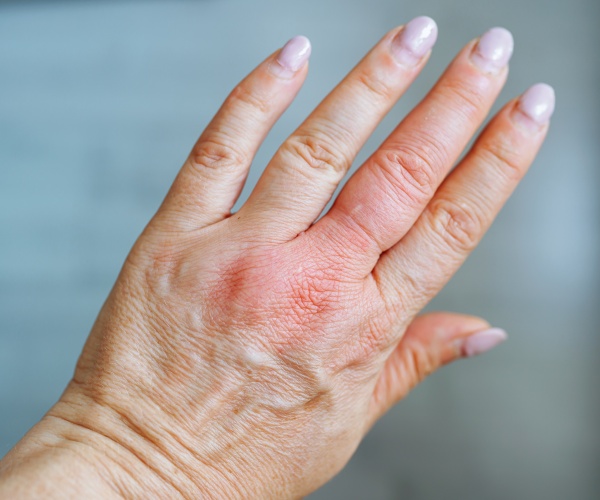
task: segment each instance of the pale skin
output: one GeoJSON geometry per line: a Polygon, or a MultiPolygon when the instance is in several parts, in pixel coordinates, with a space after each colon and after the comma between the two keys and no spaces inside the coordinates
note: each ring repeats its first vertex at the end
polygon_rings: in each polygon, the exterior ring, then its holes
{"type": "Polygon", "coordinates": [[[302,86],[309,68],[305,60],[296,68],[282,67],[278,50],[235,88],[196,143],[163,203],[134,246],[92,330],[73,377],[60,400],[0,463],[0,498],[298,498],[313,492],[342,469],[373,424],[427,375],[450,362],[472,353],[474,336],[491,328],[484,319],[449,313],[416,316],[454,274],[481,238],[532,162],[547,133],[548,119],[525,114],[524,98],[511,100],[491,121],[462,161],[452,170],[465,147],[485,119],[507,78],[507,64],[491,70],[476,64],[478,40],[471,41],[456,57],[434,88],[348,181],[329,212],[318,218],[366,140],[426,64],[429,51],[411,61],[393,55],[393,40],[405,27],[390,31],[279,149],[241,210],[231,214],[259,145],[302,86]]]}

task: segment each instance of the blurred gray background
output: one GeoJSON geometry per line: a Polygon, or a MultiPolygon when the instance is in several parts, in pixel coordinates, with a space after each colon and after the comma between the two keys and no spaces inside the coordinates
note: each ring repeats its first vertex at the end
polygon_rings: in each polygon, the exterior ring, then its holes
{"type": "Polygon", "coordinates": [[[295,34],[309,35],[314,45],[310,76],[303,92],[269,137],[255,162],[244,198],[275,148],[326,93],[387,30],[423,13],[436,18],[440,28],[439,43],[422,77],[379,128],[360,161],[425,93],[461,45],[493,25],[503,25],[514,32],[516,43],[510,78],[500,101],[512,98],[536,81],[546,81],[557,88],[558,105],[551,133],[534,167],[475,254],[431,307],[480,315],[509,332],[511,340],[484,358],[461,362],[431,377],[374,428],[345,470],[312,498],[427,499],[600,499],[600,409],[598,393],[599,281],[599,111],[600,67],[598,58],[600,9],[599,0],[475,0],[131,1],[24,1],[0,2],[0,457],[55,403],[70,377],[80,349],[132,243],[158,205],[197,136],[232,87],[261,60],[295,34]]]}

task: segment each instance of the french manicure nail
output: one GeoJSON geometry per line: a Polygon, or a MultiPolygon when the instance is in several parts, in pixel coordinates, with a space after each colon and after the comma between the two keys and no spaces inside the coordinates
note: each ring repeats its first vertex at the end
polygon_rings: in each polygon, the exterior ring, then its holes
{"type": "Polygon", "coordinates": [[[544,125],[548,123],[555,109],[555,93],[552,87],[542,82],[531,87],[523,93],[519,100],[514,117],[517,121],[530,128],[536,128],[544,125]]]}
{"type": "Polygon", "coordinates": [[[499,71],[507,65],[512,55],[514,47],[514,43],[512,34],[507,29],[497,27],[491,29],[481,36],[471,56],[472,61],[483,71],[489,73],[495,73],[499,71]]]}
{"type": "Polygon", "coordinates": [[[434,20],[428,17],[422,16],[414,19],[405,25],[392,42],[392,52],[396,60],[401,64],[405,66],[416,66],[425,55],[431,50],[437,39],[438,29],[434,20]]]}
{"type": "Polygon", "coordinates": [[[466,357],[473,357],[484,353],[492,349],[509,338],[504,330],[497,328],[493,328],[475,333],[464,340],[462,347],[462,355],[466,357]]]}
{"type": "Polygon", "coordinates": [[[308,60],[311,54],[311,44],[307,37],[301,36],[297,36],[288,41],[281,50],[278,55],[275,62],[272,66],[273,71],[279,76],[286,78],[291,78],[303,67],[308,60]]]}

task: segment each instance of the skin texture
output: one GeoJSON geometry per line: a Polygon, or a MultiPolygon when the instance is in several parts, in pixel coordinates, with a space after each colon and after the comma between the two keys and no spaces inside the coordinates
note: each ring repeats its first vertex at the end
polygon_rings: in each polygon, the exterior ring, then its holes
{"type": "MultiPolygon", "coordinates": [[[[549,123],[528,119],[514,99],[501,110],[453,172],[449,172],[490,109],[507,78],[507,65],[476,65],[477,39],[465,46],[429,94],[346,184],[329,213],[317,219],[366,139],[427,62],[428,53],[411,64],[393,54],[398,28],[386,36],[277,151],[245,205],[231,215],[253,157],[265,136],[300,89],[309,66],[288,50],[284,57],[299,67],[282,69],[279,51],[267,59],[234,90],[195,145],[160,209],[135,244],[95,324],[67,390],[45,417],[0,464],[0,497],[114,498],[299,498],[315,490],[341,470],[373,424],[428,374],[470,352],[465,339],[490,328],[483,319],[447,313],[415,316],[432,299],[472,251],[533,160],[545,136],[549,123]]],[[[304,39],[295,39],[295,45],[306,51],[304,39]]]]}

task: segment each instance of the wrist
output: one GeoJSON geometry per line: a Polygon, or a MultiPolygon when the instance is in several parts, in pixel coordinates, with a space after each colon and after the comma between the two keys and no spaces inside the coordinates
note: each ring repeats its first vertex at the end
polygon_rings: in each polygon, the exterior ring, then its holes
{"type": "Polygon", "coordinates": [[[119,482],[121,475],[94,447],[79,438],[72,440],[68,436],[72,432],[63,432],[65,425],[58,425],[50,419],[45,418],[28,432],[26,436],[0,461],[0,498],[119,498],[123,497],[123,482],[119,482]]]}
{"type": "Polygon", "coordinates": [[[109,410],[83,401],[74,404],[72,398],[68,398],[68,402],[61,400],[47,414],[0,463],[0,498],[155,498],[198,497],[198,491],[193,481],[169,461],[145,438],[128,428],[127,424],[109,410]]]}

